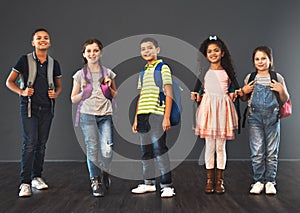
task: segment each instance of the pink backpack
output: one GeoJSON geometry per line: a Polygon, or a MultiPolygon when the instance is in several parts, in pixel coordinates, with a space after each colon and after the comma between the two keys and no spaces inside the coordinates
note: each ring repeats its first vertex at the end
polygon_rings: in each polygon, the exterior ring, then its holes
{"type": "MultiPolygon", "coordinates": [[[[85,72],[87,73],[86,76],[90,83],[87,83],[83,90],[83,94],[82,99],[78,105],[77,108],[76,116],[75,121],[75,127],[78,127],[80,114],[80,110],[84,100],[85,100],[91,96],[93,88],[92,87],[92,80],[91,73],[87,68],[87,66],[84,66],[81,70],[81,75],[82,79],[85,79],[85,72]]],[[[104,84],[104,78],[108,75],[107,68],[103,66],[101,66],[101,70],[100,87],[102,91],[104,96],[108,99],[112,101],[113,98],[110,91],[108,84],[104,84]]]]}

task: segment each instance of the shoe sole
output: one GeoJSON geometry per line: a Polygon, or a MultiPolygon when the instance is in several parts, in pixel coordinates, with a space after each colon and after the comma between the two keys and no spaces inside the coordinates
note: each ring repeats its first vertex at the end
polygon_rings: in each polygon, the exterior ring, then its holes
{"type": "Polygon", "coordinates": [[[104,197],[104,194],[97,193],[93,193],[93,196],[96,197],[104,197]]]}
{"type": "Polygon", "coordinates": [[[147,193],[156,192],[156,190],[147,190],[149,191],[138,192],[134,192],[132,191],[133,194],[142,194],[147,193]]]}
{"type": "Polygon", "coordinates": [[[27,194],[29,195],[19,195],[19,197],[25,197],[23,198],[27,197],[31,197],[32,194],[27,194]]]}
{"type": "Polygon", "coordinates": [[[171,198],[175,195],[170,195],[172,196],[161,196],[161,198],[171,198]]]}
{"type": "Polygon", "coordinates": [[[33,188],[40,190],[45,190],[49,188],[47,187],[39,187],[32,185],[32,189],[33,188]]]}

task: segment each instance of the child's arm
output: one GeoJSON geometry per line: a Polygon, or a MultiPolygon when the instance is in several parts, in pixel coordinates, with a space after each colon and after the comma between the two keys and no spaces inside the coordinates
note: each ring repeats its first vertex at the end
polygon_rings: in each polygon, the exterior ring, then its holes
{"type": "Polygon", "coordinates": [[[117,94],[117,90],[115,80],[108,77],[105,77],[104,79],[104,83],[107,84],[108,84],[112,97],[115,97],[117,94]]]}
{"type": "Polygon", "coordinates": [[[15,83],[15,82],[17,79],[19,75],[19,74],[20,73],[13,71],[12,70],[6,81],[6,86],[12,91],[20,95],[21,96],[32,96],[34,93],[34,88],[29,88],[27,86],[25,90],[20,89],[15,83]]]}
{"type": "Polygon", "coordinates": [[[138,130],[137,127],[138,122],[137,119],[138,106],[140,95],[139,96],[137,100],[136,107],[136,111],[134,119],[134,124],[133,122],[132,129],[133,133],[137,133],[138,130]]]}
{"type": "Polygon", "coordinates": [[[83,93],[79,91],[81,91],[81,87],[79,83],[74,79],[73,82],[73,86],[71,94],[71,99],[72,103],[79,103],[77,102],[81,101],[83,94],[83,93]]]}
{"type": "Polygon", "coordinates": [[[279,93],[280,99],[284,104],[289,98],[289,94],[286,87],[284,83],[282,83],[278,82],[273,79],[271,83],[270,82],[270,87],[272,91],[277,91],[279,93]]]}
{"type": "Polygon", "coordinates": [[[171,127],[170,121],[170,117],[172,106],[173,93],[172,92],[172,85],[168,84],[164,86],[165,96],[166,94],[165,108],[164,117],[162,125],[163,130],[166,131],[170,129],[171,127]]]}
{"type": "Polygon", "coordinates": [[[58,97],[62,91],[62,87],[61,78],[55,78],[54,85],[55,85],[55,89],[52,89],[48,90],[48,94],[49,98],[54,99],[58,97]]]}
{"type": "Polygon", "coordinates": [[[236,94],[239,95],[241,100],[243,101],[247,101],[248,99],[248,98],[247,94],[251,93],[253,91],[255,82],[254,80],[252,81],[247,84],[246,84],[241,88],[235,91],[236,94]]]}

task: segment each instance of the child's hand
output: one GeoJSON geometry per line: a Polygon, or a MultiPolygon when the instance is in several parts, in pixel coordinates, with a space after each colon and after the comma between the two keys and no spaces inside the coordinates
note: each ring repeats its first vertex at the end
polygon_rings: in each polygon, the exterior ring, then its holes
{"type": "Polygon", "coordinates": [[[243,91],[242,92],[242,88],[235,90],[234,94],[235,94],[236,97],[239,96],[241,97],[245,95],[243,91]]]}
{"type": "Polygon", "coordinates": [[[24,91],[23,89],[20,95],[23,96],[28,96],[29,97],[33,95],[34,93],[34,88],[30,87],[32,88],[27,87],[24,91]]]}
{"type": "Polygon", "coordinates": [[[133,133],[137,133],[137,117],[135,116],[134,122],[132,128],[133,133]]]}
{"type": "Polygon", "coordinates": [[[111,85],[112,81],[109,77],[105,77],[103,81],[104,84],[108,84],[109,88],[111,85]]]}
{"type": "Polygon", "coordinates": [[[166,131],[170,129],[171,127],[170,119],[168,119],[164,117],[162,125],[163,131],[166,131]]]}
{"type": "Polygon", "coordinates": [[[87,83],[84,79],[81,84],[81,91],[83,91],[87,84],[87,83]]]}
{"type": "Polygon", "coordinates": [[[199,93],[197,92],[191,92],[191,100],[193,100],[197,102],[200,102],[201,101],[201,97],[199,93]]]}
{"type": "Polygon", "coordinates": [[[48,91],[48,97],[51,99],[55,99],[57,97],[55,91],[56,90],[50,89],[48,91]]]}
{"type": "Polygon", "coordinates": [[[230,99],[234,102],[236,100],[237,96],[236,92],[232,93],[229,93],[229,95],[230,99]]]}
{"type": "Polygon", "coordinates": [[[245,85],[243,86],[245,87],[241,88],[241,90],[244,94],[245,95],[251,93],[253,91],[255,83],[257,82],[253,80],[254,81],[252,81],[245,85]]]}
{"type": "Polygon", "coordinates": [[[282,84],[278,82],[273,79],[270,84],[270,89],[273,91],[280,92],[278,93],[283,93],[284,89],[283,85],[282,84]]]}

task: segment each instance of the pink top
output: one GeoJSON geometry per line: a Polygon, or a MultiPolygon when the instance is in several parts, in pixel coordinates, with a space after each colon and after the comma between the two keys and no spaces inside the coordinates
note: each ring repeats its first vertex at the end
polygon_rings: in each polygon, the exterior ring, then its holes
{"type": "Polygon", "coordinates": [[[228,93],[228,89],[230,84],[230,80],[225,70],[213,70],[209,69],[206,74],[204,80],[204,86],[205,90],[204,91],[211,94],[219,94],[221,93],[226,94],[228,93]]]}

